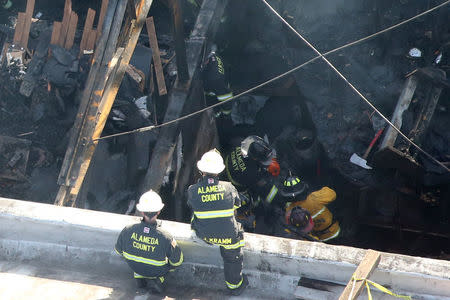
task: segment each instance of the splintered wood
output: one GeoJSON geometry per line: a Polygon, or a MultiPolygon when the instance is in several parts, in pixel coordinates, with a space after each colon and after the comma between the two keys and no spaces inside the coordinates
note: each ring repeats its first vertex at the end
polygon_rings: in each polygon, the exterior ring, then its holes
{"type": "Polygon", "coordinates": [[[88,11],[84,26],[82,37],[80,44],[80,54],[84,54],[82,53],[86,48],[89,37],[89,35],[92,29],[96,12],[93,9],[89,8],[88,11]]]}
{"type": "Polygon", "coordinates": [[[104,20],[105,16],[108,6],[108,0],[102,0],[101,8],[96,29],[93,28],[96,11],[90,8],[89,8],[85,22],[83,30],[82,37],[80,44],[80,49],[79,56],[84,55],[85,51],[90,53],[94,50],[96,42],[98,41],[101,35],[104,20]]]}
{"type": "Polygon", "coordinates": [[[51,44],[58,45],[67,49],[71,49],[74,43],[75,35],[77,27],[78,21],[78,15],[72,11],[72,4],[71,0],[65,0],[64,14],[62,22],[53,22],[53,28],[51,40],[51,44]]]}

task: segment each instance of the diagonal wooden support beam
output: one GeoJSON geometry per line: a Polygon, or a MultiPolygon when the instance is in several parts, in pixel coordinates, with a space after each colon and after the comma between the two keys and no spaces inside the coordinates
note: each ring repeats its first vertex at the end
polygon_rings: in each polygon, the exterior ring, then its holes
{"type": "MultiPolygon", "coordinates": [[[[129,62],[133,53],[152,2],[151,0],[140,0],[137,5],[136,11],[137,19],[126,25],[131,27],[127,42],[124,48],[117,48],[117,43],[120,31],[120,27],[128,0],[119,0],[118,8],[119,12],[115,14],[114,21],[115,26],[111,29],[107,45],[102,51],[107,52],[114,51],[114,57],[108,60],[104,59],[112,56],[106,55],[103,59],[103,71],[93,75],[95,83],[86,88],[84,94],[90,98],[84,100],[80,108],[76,123],[76,134],[69,145],[58,182],[61,186],[54,204],[68,206],[77,206],[77,197],[89,167],[98,142],[94,140],[100,136],[105,124],[129,62]]],[[[105,35],[108,27],[105,22],[104,31],[105,35]]],[[[99,43],[101,45],[104,38],[103,36],[99,43]]],[[[96,55],[99,50],[100,46],[96,49],[96,55]]],[[[91,77],[92,68],[89,76],[91,77]]]]}
{"type": "Polygon", "coordinates": [[[164,95],[168,93],[166,88],[163,70],[157,38],[156,33],[153,17],[149,17],[146,21],[148,35],[149,37],[149,41],[152,51],[153,60],[155,69],[158,88],[159,95],[164,95]]]}
{"type": "Polygon", "coordinates": [[[378,265],[381,258],[381,253],[370,249],[367,251],[365,256],[357,268],[353,275],[353,277],[348,283],[338,300],[354,300],[358,298],[364,287],[364,280],[353,280],[353,278],[357,279],[365,279],[369,278],[378,265]]]}
{"type": "Polygon", "coordinates": [[[102,0],[102,2],[99,17],[97,27],[97,41],[99,40],[102,34],[103,29],[103,25],[106,13],[108,6],[109,0],[102,0]]]}
{"type": "MultiPolygon", "coordinates": [[[[185,105],[186,103],[191,104],[189,96],[192,95],[193,86],[198,85],[199,67],[201,63],[203,50],[206,44],[207,37],[213,37],[215,25],[223,14],[224,9],[228,2],[227,0],[204,0],[193,29],[190,38],[187,42],[186,50],[188,66],[188,73],[191,75],[187,82],[183,82],[178,76],[173,88],[168,92],[168,104],[164,118],[164,123],[171,121],[180,117],[186,107],[185,113],[192,111],[192,105],[185,105]]],[[[172,159],[177,138],[182,126],[179,121],[163,127],[159,131],[157,141],[152,153],[150,164],[142,184],[138,187],[140,192],[144,192],[150,189],[158,191],[162,184],[164,176],[172,159]]]]}

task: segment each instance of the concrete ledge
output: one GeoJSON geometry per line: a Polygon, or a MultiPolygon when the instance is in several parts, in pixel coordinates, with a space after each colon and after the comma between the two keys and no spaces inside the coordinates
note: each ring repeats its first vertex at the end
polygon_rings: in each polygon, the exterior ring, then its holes
{"type": "MultiPolygon", "coordinates": [[[[26,261],[49,265],[68,266],[91,272],[109,273],[125,278],[130,276],[130,271],[124,262],[114,253],[113,249],[117,236],[124,226],[140,221],[137,217],[107,213],[8,199],[0,198],[0,227],[4,229],[0,233],[0,259],[12,261],[26,261]]],[[[244,270],[249,276],[251,287],[274,299],[285,298],[292,298],[296,290],[298,279],[302,276],[342,284],[346,284],[366,252],[362,249],[293,240],[246,233],[245,238],[246,242],[244,264],[244,270]]],[[[396,292],[419,296],[430,295],[450,297],[450,262],[446,261],[386,253],[382,253],[381,261],[371,280],[386,286],[396,292]]],[[[168,221],[162,221],[162,228],[170,233],[177,239],[185,255],[185,264],[174,274],[180,284],[223,288],[222,261],[217,247],[207,245],[201,241],[191,237],[190,225],[168,221]]]]}

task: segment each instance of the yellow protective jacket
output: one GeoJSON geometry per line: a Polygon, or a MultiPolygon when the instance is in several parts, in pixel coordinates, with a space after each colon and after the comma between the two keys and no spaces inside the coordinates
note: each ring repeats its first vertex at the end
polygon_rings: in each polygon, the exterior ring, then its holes
{"type": "Polygon", "coordinates": [[[286,219],[289,219],[290,213],[294,207],[299,206],[308,211],[311,215],[314,222],[314,226],[311,235],[317,237],[321,241],[327,241],[338,236],[340,232],[340,227],[338,221],[333,220],[333,215],[325,205],[335,200],[336,198],[336,192],[328,187],[323,187],[323,188],[308,195],[306,199],[292,203],[286,208],[286,219]]]}

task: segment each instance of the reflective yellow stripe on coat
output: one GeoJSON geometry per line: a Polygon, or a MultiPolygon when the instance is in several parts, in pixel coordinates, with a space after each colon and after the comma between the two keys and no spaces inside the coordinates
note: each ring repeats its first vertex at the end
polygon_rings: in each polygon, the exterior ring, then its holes
{"type": "Polygon", "coordinates": [[[240,241],[234,244],[230,245],[219,245],[226,249],[236,249],[240,247],[244,247],[245,246],[245,242],[244,240],[240,240],[240,241]]]}
{"type": "Polygon", "coordinates": [[[213,218],[230,217],[234,216],[234,208],[230,209],[221,210],[209,211],[194,211],[195,216],[200,219],[209,219],[213,218]]]}
{"type": "Polygon", "coordinates": [[[184,257],[183,256],[183,252],[181,252],[180,258],[178,262],[175,263],[173,262],[169,259],[169,262],[172,266],[176,267],[181,265],[183,261],[184,257]]]}
{"type": "Polygon", "coordinates": [[[161,261],[149,259],[142,257],[136,256],[128,253],[124,251],[123,254],[124,258],[137,262],[151,265],[158,266],[163,266],[167,264],[168,259],[166,258],[165,260],[161,261]]]}

